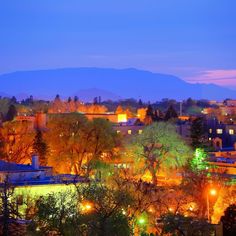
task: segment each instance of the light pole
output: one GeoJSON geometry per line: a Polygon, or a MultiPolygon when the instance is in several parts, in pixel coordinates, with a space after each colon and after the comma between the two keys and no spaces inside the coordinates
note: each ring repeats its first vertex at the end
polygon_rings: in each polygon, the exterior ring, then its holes
{"type": "Polygon", "coordinates": [[[208,222],[211,222],[210,212],[209,201],[209,195],[214,196],[216,196],[217,192],[216,189],[211,189],[207,191],[207,199],[206,197],[207,203],[207,216],[208,222]]]}

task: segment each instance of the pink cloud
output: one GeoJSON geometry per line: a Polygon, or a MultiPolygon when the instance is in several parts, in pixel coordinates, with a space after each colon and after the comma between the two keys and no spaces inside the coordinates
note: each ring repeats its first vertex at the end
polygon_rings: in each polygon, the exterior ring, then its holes
{"type": "Polygon", "coordinates": [[[208,71],[204,71],[197,75],[190,77],[185,78],[188,82],[195,83],[199,82],[200,83],[212,83],[220,85],[227,86],[231,85],[236,86],[236,70],[206,70],[208,71]]]}

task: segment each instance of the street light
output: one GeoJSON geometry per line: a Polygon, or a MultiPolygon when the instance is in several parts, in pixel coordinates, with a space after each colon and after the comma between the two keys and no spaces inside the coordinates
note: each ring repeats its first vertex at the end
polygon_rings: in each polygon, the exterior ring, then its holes
{"type": "Polygon", "coordinates": [[[144,218],[140,218],[138,221],[139,224],[142,225],[145,223],[145,219],[144,218]]]}
{"type": "Polygon", "coordinates": [[[93,207],[92,203],[88,202],[84,202],[82,203],[81,204],[81,208],[82,212],[87,213],[91,211],[93,207]]]}
{"type": "Polygon", "coordinates": [[[207,216],[208,222],[211,222],[209,204],[209,195],[214,196],[218,195],[217,194],[217,190],[212,188],[213,189],[208,190],[207,193],[207,216]]]}
{"type": "Polygon", "coordinates": [[[210,195],[215,196],[217,193],[218,192],[214,189],[211,189],[210,191],[210,195]]]}

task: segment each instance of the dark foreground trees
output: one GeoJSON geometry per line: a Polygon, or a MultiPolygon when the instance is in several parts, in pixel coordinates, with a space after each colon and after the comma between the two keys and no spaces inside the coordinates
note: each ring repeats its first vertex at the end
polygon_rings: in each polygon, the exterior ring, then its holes
{"type": "Polygon", "coordinates": [[[166,235],[187,236],[211,235],[214,233],[214,229],[211,224],[206,221],[206,220],[194,218],[192,217],[188,217],[178,214],[169,213],[164,215],[163,215],[160,220],[160,221],[163,225],[162,231],[162,235],[166,235]]]}
{"type": "Polygon", "coordinates": [[[12,235],[14,230],[13,229],[14,227],[18,227],[20,233],[21,228],[17,223],[16,219],[21,217],[21,216],[18,210],[19,199],[14,195],[14,191],[15,189],[13,184],[12,184],[10,179],[8,175],[5,175],[3,180],[0,184],[0,235],[7,236],[8,236],[12,235]]]}
{"type": "Polygon", "coordinates": [[[128,194],[122,191],[110,189],[102,185],[93,184],[80,187],[76,187],[76,192],[62,192],[55,194],[50,194],[41,198],[36,201],[36,212],[32,219],[33,219],[32,223],[29,227],[29,233],[32,235],[47,235],[51,232],[54,232],[58,234],[67,236],[77,235],[100,236],[108,236],[112,235],[117,236],[127,236],[131,234],[131,229],[129,223],[129,219],[125,212],[132,200],[128,194]]]}
{"type": "Polygon", "coordinates": [[[236,204],[231,204],[225,211],[224,216],[221,217],[221,221],[223,224],[223,234],[228,236],[232,236],[236,235],[236,204]]]}

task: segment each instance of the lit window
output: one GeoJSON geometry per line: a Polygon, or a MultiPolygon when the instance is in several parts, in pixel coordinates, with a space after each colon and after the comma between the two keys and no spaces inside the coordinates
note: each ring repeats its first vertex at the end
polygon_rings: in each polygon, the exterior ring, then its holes
{"type": "Polygon", "coordinates": [[[234,130],[233,129],[229,129],[229,134],[232,135],[234,134],[234,130]]]}
{"type": "Polygon", "coordinates": [[[118,123],[122,123],[127,122],[127,114],[118,114],[118,123]]]}
{"type": "Polygon", "coordinates": [[[142,134],[142,130],[139,130],[138,133],[141,134],[142,134]]]}
{"type": "Polygon", "coordinates": [[[213,138],[209,137],[209,141],[213,140],[211,139],[213,138]]]}
{"type": "Polygon", "coordinates": [[[212,129],[210,127],[209,131],[210,135],[212,133],[212,129]]]}
{"type": "Polygon", "coordinates": [[[222,134],[223,132],[223,130],[222,129],[218,129],[216,130],[217,134],[222,134]]]}
{"type": "Polygon", "coordinates": [[[128,134],[132,134],[132,131],[130,130],[128,130],[128,134]]]}
{"type": "Polygon", "coordinates": [[[121,133],[120,132],[120,130],[117,130],[117,134],[121,133]]]}

